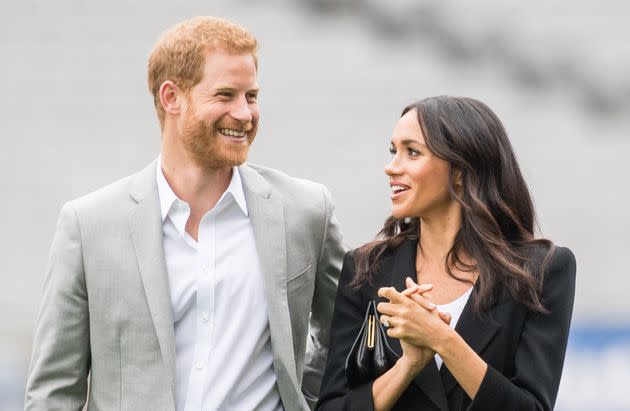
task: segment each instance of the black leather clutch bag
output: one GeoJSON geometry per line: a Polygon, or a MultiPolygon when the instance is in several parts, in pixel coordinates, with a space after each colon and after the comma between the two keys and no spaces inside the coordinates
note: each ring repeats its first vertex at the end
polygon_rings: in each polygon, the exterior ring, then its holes
{"type": "Polygon", "coordinates": [[[345,367],[347,379],[350,387],[355,387],[377,378],[393,366],[395,361],[399,357],[391,348],[387,342],[386,333],[381,323],[380,323],[375,301],[370,301],[368,305],[363,323],[358,334],[346,359],[346,363],[345,367]]]}

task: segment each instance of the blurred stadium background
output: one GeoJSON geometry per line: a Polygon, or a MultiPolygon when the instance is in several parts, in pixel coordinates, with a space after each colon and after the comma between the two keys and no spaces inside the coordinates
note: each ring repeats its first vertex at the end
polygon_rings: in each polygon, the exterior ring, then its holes
{"type": "Polygon", "coordinates": [[[388,138],[403,106],[416,98],[440,94],[463,95],[479,98],[496,111],[508,130],[536,202],[542,235],[572,249],[578,258],[578,281],[570,344],[556,410],[630,410],[627,388],[630,378],[630,272],[628,268],[630,220],[628,181],[630,174],[630,3],[621,0],[524,2],[489,0],[471,2],[420,0],[225,0],[178,2],[85,2],[64,0],[5,2],[0,5],[0,81],[2,86],[0,136],[1,213],[6,234],[0,237],[0,411],[21,410],[24,384],[49,247],[61,204],[142,168],[158,154],[160,139],[158,125],[146,86],[146,59],[153,43],[164,29],[192,15],[221,15],[246,26],[259,38],[262,124],[250,160],[326,184],[334,195],[349,248],[371,240],[388,213],[388,189],[382,169],[387,160],[388,138]]]}

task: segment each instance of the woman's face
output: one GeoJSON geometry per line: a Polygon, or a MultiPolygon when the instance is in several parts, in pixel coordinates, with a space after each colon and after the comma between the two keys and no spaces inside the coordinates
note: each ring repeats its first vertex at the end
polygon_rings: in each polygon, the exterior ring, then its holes
{"type": "Polygon", "coordinates": [[[434,214],[446,211],[453,202],[448,191],[449,163],[435,156],[428,148],[418,122],[416,110],[409,110],[396,124],[391,141],[390,151],[393,157],[390,162],[385,168],[385,173],[389,176],[391,190],[392,214],[395,218],[418,217],[425,219],[434,214]]]}

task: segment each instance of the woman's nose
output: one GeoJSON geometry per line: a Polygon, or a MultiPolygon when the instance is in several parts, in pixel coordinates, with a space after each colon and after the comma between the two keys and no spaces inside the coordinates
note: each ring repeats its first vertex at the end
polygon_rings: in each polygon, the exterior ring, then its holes
{"type": "Polygon", "coordinates": [[[389,176],[400,175],[401,173],[400,165],[397,160],[397,156],[394,156],[390,161],[385,167],[384,170],[385,174],[389,176]]]}

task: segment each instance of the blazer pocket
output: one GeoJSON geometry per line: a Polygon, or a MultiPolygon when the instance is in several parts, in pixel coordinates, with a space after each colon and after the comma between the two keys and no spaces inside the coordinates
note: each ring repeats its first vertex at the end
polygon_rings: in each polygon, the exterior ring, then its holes
{"type": "Polygon", "coordinates": [[[303,287],[308,284],[309,279],[308,272],[312,266],[312,264],[308,264],[308,266],[306,267],[297,274],[290,278],[287,282],[287,295],[291,295],[303,287]]]}

